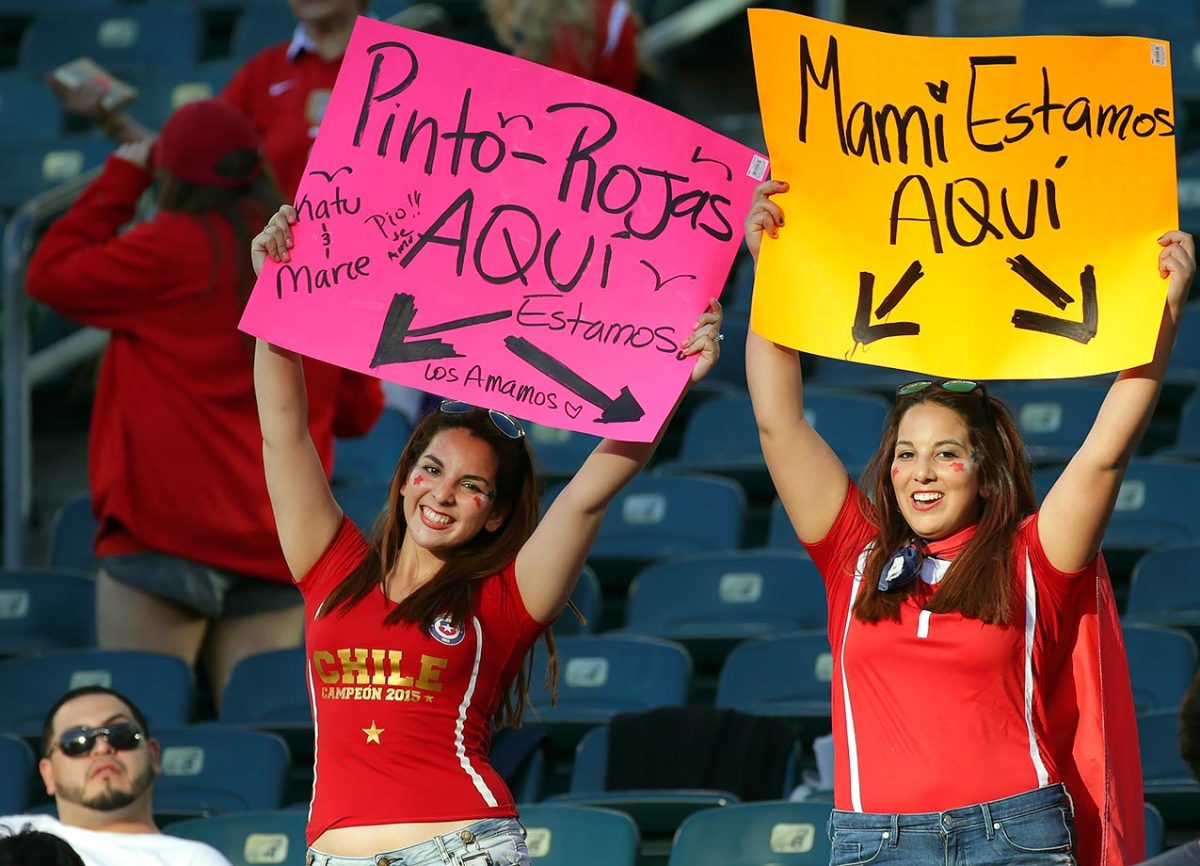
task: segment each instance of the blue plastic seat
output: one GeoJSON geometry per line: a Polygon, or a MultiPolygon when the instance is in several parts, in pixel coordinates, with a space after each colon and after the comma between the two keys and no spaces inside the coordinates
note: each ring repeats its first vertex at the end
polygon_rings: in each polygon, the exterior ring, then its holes
{"type": "MultiPolygon", "coordinates": [[[[1200,466],[1173,461],[1139,458],[1129,463],[1103,543],[1106,555],[1119,551],[1143,551],[1200,540],[1200,510],[1194,506],[1200,499],[1200,466]]],[[[1035,471],[1033,478],[1035,490],[1039,501],[1043,499],[1061,472],[1058,467],[1035,471]]]]}
{"type": "Polygon", "coordinates": [[[734,864],[769,863],[773,866],[824,866],[830,862],[830,845],[826,827],[832,808],[830,804],[801,802],[761,802],[737,804],[697,812],[686,819],[679,827],[667,866],[730,866],[734,864]]]}
{"type": "Polygon", "coordinates": [[[715,702],[716,706],[737,709],[750,714],[790,717],[801,721],[808,733],[826,733],[829,728],[831,712],[830,684],[833,676],[833,660],[826,632],[805,632],[743,643],[733,649],[722,666],[715,702]]]}
{"type": "Polygon", "coordinates": [[[295,753],[294,744],[287,731],[300,731],[306,736],[311,752],[312,724],[310,703],[306,682],[307,662],[303,647],[254,654],[245,658],[234,667],[224,690],[218,716],[222,723],[270,730],[283,734],[295,753]]]}
{"type": "MultiPolygon", "coordinates": [[[[734,550],[740,546],[745,508],[745,496],[740,487],[727,479],[699,476],[640,474],[611,501],[588,561],[603,583],[625,587],[638,570],[651,562],[682,554],[734,550]]],[[[545,501],[548,505],[561,487],[547,494],[545,501]]]]}
{"type": "Polygon", "coordinates": [[[156,69],[155,74],[140,85],[138,100],[131,110],[137,117],[138,121],[152,129],[160,129],[172,113],[185,104],[218,96],[235,70],[227,61],[189,66],[173,66],[156,69]]]}
{"type": "Polygon", "coordinates": [[[0,79],[0,143],[31,143],[55,140],[61,134],[62,118],[60,103],[47,86],[39,81],[23,80],[8,76],[0,79]]]}
{"type": "Polygon", "coordinates": [[[1128,622],[1141,622],[1200,630],[1200,542],[1150,552],[1141,557],[1133,569],[1124,619],[1128,622]]]}
{"type": "MultiPolygon", "coordinates": [[[[1168,366],[1166,382],[1183,382],[1194,387],[1200,384],[1200,301],[1192,301],[1185,306],[1175,344],[1168,366]]],[[[1180,159],[1179,175],[1180,197],[1180,221],[1182,226],[1193,230],[1200,229],[1200,153],[1180,159]]]]}
{"type": "Polygon", "coordinates": [[[1198,654],[1195,641],[1184,631],[1156,626],[1125,624],[1123,630],[1137,712],[1148,712],[1162,710],[1178,711],[1184,695],[1197,672],[1198,654]]]}
{"type": "Polygon", "coordinates": [[[1167,826],[1191,827],[1200,813],[1200,786],[1188,765],[1181,756],[1179,745],[1180,719],[1178,710],[1163,710],[1140,714],[1137,723],[1145,801],[1160,811],[1167,826]]]}
{"type": "Polygon", "coordinates": [[[1156,856],[1164,850],[1164,843],[1165,823],[1161,812],[1153,804],[1145,803],[1145,812],[1146,857],[1150,858],[1156,856]]]}
{"type": "Polygon", "coordinates": [[[892,398],[898,386],[918,379],[931,378],[922,373],[877,366],[869,363],[862,363],[817,356],[806,356],[813,361],[813,371],[808,378],[808,384],[829,388],[852,389],[877,393],[888,399],[892,398]]]}
{"type": "Polygon", "coordinates": [[[55,514],[51,525],[49,563],[52,567],[94,573],[97,566],[93,551],[93,542],[98,526],[93,514],[90,493],[83,493],[69,498],[55,514]]]}
{"type": "Polygon", "coordinates": [[[53,649],[94,646],[95,641],[95,580],[91,574],[55,569],[0,570],[0,655],[28,654],[53,649]]]}
{"type": "Polygon", "coordinates": [[[1174,443],[1155,452],[1155,456],[1161,458],[1190,459],[1200,459],[1200,395],[1194,395],[1186,401],[1181,409],[1178,427],[1174,443]]]}
{"type": "Polygon", "coordinates": [[[113,150],[112,144],[102,139],[88,136],[74,136],[33,143],[23,142],[0,145],[0,160],[6,168],[0,178],[0,209],[13,210],[35,197],[62,184],[76,179],[92,169],[99,167],[113,150]]]}
{"type": "Polygon", "coordinates": [[[668,638],[686,645],[698,667],[716,666],[735,645],[745,640],[810,629],[823,629],[826,624],[826,606],[823,582],[813,562],[802,553],[763,550],[691,557],[652,565],[639,574],[630,588],[626,622],[628,632],[668,638]]]}
{"type": "Polygon", "coordinates": [[[990,390],[1008,405],[1017,423],[1030,458],[1035,461],[1048,463],[1055,462],[1066,463],[1072,458],[1088,434],[1108,390],[1107,385],[1094,383],[1067,385],[1055,383],[1031,382],[1017,385],[996,386],[990,390]]]}
{"type": "Polygon", "coordinates": [[[523,422],[529,445],[535,454],[538,477],[549,484],[570,480],[592,452],[601,439],[587,434],[523,422]]]}
{"type": "Polygon", "coordinates": [[[520,820],[527,830],[526,843],[532,860],[540,866],[577,866],[581,861],[582,852],[586,852],[588,862],[602,863],[606,866],[637,866],[639,838],[637,826],[629,816],[618,811],[591,807],[543,804],[521,807],[520,820]]]}
{"type": "Polygon", "coordinates": [[[199,17],[187,4],[156,5],[142,6],[123,5],[113,9],[86,9],[47,11],[38,15],[25,30],[20,50],[19,67],[39,76],[72,59],[87,55],[108,71],[123,77],[139,78],[148,70],[163,66],[194,64],[199,57],[202,35],[199,17]]]}
{"type": "Polygon", "coordinates": [[[10,815],[23,813],[29,804],[32,786],[35,761],[33,752],[23,739],[11,734],[0,734],[0,814],[10,815]]]}
{"type": "Polygon", "coordinates": [[[307,813],[297,809],[224,815],[172,823],[164,829],[167,834],[206,843],[220,851],[232,866],[260,866],[264,864],[283,864],[287,866],[303,866],[307,849],[305,839],[307,813]]]}
{"type": "Polygon", "coordinates": [[[232,57],[245,61],[259,52],[276,44],[290,42],[296,26],[296,20],[282,7],[277,4],[256,2],[248,6],[239,18],[234,29],[230,51],[232,57]]]}
{"type": "Polygon", "coordinates": [[[390,484],[402,451],[412,431],[412,425],[406,416],[397,410],[388,408],[383,411],[375,426],[363,437],[336,440],[333,480],[337,484],[362,484],[373,485],[390,484]]]}
{"type": "Polygon", "coordinates": [[[0,703],[0,729],[31,737],[40,735],[44,714],[63,694],[76,687],[87,685],[103,685],[126,695],[141,709],[154,733],[157,728],[187,724],[192,710],[193,675],[190,667],[178,657],[134,650],[84,650],[80,651],[61,651],[34,657],[17,657],[0,660],[0,682],[4,683],[4,701],[0,703]]]}
{"type": "Polygon", "coordinates": [[[373,525],[387,507],[390,483],[385,481],[376,483],[335,485],[333,489],[333,495],[344,512],[365,536],[371,537],[373,525]]]}
{"type": "Polygon", "coordinates": [[[583,634],[591,634],[596,631],[601,612],[601,588],[598,577],[592,569],[586,566],[582,570],[579,579],[571,596],[571,600],[583,615],[585,622],[581,623],[573,611],[565,608],[553,624],[555,638],[583,634]]]}
{"type": "Polygon", "coordinates": [[[709,377],[715,382],[730,384],[743,391],[747,386],[745,371],[745,345],[750,326],[749,319],[731,314],[727,312],[722,324],[724,339],[721,344],[721,353],[720,362],[714,366],[709,377]]]}
{"type": "Polygon", "coordinates": [[[277,809],[283,805],[284,788],[290,757],[284,741],[273,734],[220,724],[206,724],[156,730],[152,733],[161,745],[162,774],[155,781],[154,806],[156,814],[185,815],[205,815],[277,809]]]}
{"type": "Polygon", "coordinates": [[[772,503],[769,520],[767,544],[768,548],[784,551],[803,551],[804,549],[783,507],[781,500],[777,499],[772,503]]]}
{"type": "Polygon", "coordinates": [[[545,679],[547,661],[544,646],[540,643],[535,647],[530,698],[534,709],[527,717],[529,721],[551,726],[566,724],[587,727],[605,723],[619,712],[637,712],[663,706],[683,705],[687,702],[692,666],[690,657],[682,646],[672,641],[638,635],[613,634],[566,637],[556,641],[559,671],[557,707],[551,707],[549,691],[540,688],[545,679]]]}

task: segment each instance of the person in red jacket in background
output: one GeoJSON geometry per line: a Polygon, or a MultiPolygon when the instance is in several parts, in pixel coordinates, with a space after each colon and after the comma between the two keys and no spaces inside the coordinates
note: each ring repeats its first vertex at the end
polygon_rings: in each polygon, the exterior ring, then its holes
{"type": "MultiPolygon", "coordinates": [[[[233,665],[248,654],[298,645],[304,612],[282,555],[266,490],[252,375],[253,342],[236,328],[254,278],[247,251],[255,227],[270,215],[279,198],[264,174],[259,137],[245,116],[221,100],[208,100],[184,106],[171,116],[158,141],[122,145],[70,210],[51,226],[34,253],[26,274],[29,294],[69,317],[113,332],[100,372],[90,433],[89,470],[93,509],[99,523],[94,549],[100,564],[96,590],[99,645],[168,652],[193,663],[202,655],[217,697],[233,665]],[[155,182],[158,214],[121,234],[118,230],[134,218],[140,196],[155,182]]],[[[310,361],[308,383],[310,432],[326,476],[331,472],[334,435],[363,435],[383,409],[378,381],[310,361]]]]}
{"type": "Polygon", "coordinates": [[[631,93],[636,91],[639,81],[639,72],[636,37],[639,23],[630,0],[484,0],[484,5],[498,41],[516,56],[631,93]]]}
{"type": "MultiPolygon", "coordinates": [[[[293,201],[341,64],[356,18],[367,11],[369,0],[288,0],[288,5],[298,22],[291,42],[277,44],[258,53],[241,66],[219,96],[244,113],[260,136],[266,161],[284,201],[293,201]]],[[[51,86],[62,99],[67,110],[97,122],[106,136],[121,144],[151,140],[155,134],[125,111],[107,112],[101,105],[102,92],[89,84],[68,91],[51,80],[51,86]]]]}

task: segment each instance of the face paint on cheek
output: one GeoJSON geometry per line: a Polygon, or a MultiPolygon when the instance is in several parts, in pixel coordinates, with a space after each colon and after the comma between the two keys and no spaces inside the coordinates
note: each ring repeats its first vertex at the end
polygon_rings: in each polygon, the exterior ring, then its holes
{"type": "Polygon", "coordinates": [[[413,485],[418,486],[423,485],[424,479],[423,475],[418,474],[413,477],[413,485]]]}
{"type": "Polygon", "coordinates": [[[893,479],[897,478],[900,473],[900,468],[894,465],[891,470],[891,476],[893,479]]]}
{"type": "Polygon", "coordinates": [[[951,464],[951,469],[955,472],[964,472],[965,470],[964,464],[960,462],[956,462],[951,464]]]}
{"type": "Polygon", "coordinates": [[[482,497],[478,495],[474,495],[473,498],[474,503],[477,508],[482,508],[483,503],[482,501],[482,497]]]}

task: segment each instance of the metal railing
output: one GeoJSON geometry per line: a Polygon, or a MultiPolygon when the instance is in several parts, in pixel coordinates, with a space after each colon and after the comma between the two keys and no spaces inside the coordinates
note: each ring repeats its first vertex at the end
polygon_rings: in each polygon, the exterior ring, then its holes
{"type": "Polygon", "coordinates": [[[27,529],[31,513],[32,467],[31,453],[32,443],[31,392],[36,385],[98,353],[108,342],[108,333],[94,328],[85,328],[31,356],[29,349],[28,300],[25,290],[26,267],[35,239],[43,228],[67,210],[89,182],[99,174],[100,169],[95,169],[30,200],[17,211],[7,225],[3,238],[4,273],[2,303],[4,319],[3,372],[3,437],[4,505],[3,522],[4,566],[10,568],[27,565],[27,529]]]}

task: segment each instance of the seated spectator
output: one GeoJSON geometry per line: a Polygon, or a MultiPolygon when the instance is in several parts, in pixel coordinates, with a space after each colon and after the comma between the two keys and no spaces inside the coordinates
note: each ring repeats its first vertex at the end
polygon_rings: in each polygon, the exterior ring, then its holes
{"type": "Polygon", "coordinates": [[[636,35],[639,23],[630,0],[485,0],[484,5],[498,41],[516,56],[536,62],[631,93],[636,91],[639,81],[639,73],[636,35]]]}
{"type": "Polygon", "coordinates": [[[0,866],[84,866],[83,862],[74,850],[65,840],[48,833],[30,830],[26,830],[9,836],[0,836],[0,866]]]}
{"type": "MultiPolygon", "coordinates": [[[[115,691],[99,686],[85,686],[68,692],[49,711],[44,722],[39,770],[48,793],[55,801],[59,818],[34,814],[0,817],[0,829],[11,833],[29,830],[51,834],[69,843],[85,866],[230,866],[227,860],[208,845],[161,834],[152,817],[152,790],[155,777],[160,771],[158,743],[152,739],[144,716],[132,702],[115,691]]],[[[71,860],[4,859],[0,854],[0,863],[67,863],[71,860]]]]}
{"type": "MultiPolygon", "coordinates": [[[[93,546],[100,565],[97,583],[97,634],[100,647],[157,651],[177,655],[192,665],[202,657],[217,699],[232,667],[246,655],[295,646],[300,638],[304,611],[279,547],[264,478],[262,447],[252,380],[252,341],[236,329],[254,277],[247,249],[254,230],[271,212],[279,199],[263,176],[259,137],[243,114],[218,99],[187,104],[172,115],[156,143],[123,144],[68,212],[50,227],[30,261],[26,280],[29,293],[69,318],[112,331],[97,385],[89,443],[90,489],[99,529],[93,546]],[[160,211],[151,219],[121,234],[153,182],[160,211]]],[[[331,472],[334,435],[363,435],[382,412],[382,393],[375,379],[314,362],[308,366],[309,424],[324,470],[331,472]]]]}
{"type": "MultiPolygon", "coordinates": [[[[1183,700],[1180,712],[1180,749],[1183,759],[1187,763],[1196,779],[1200,782],[1200,674],[1197,674],[1183,700]]],[[[1145,862],[1142,866],[1200,866],[1200,840],[1192,840],[1185,844],[1165,852],[1145,862]]]]}

